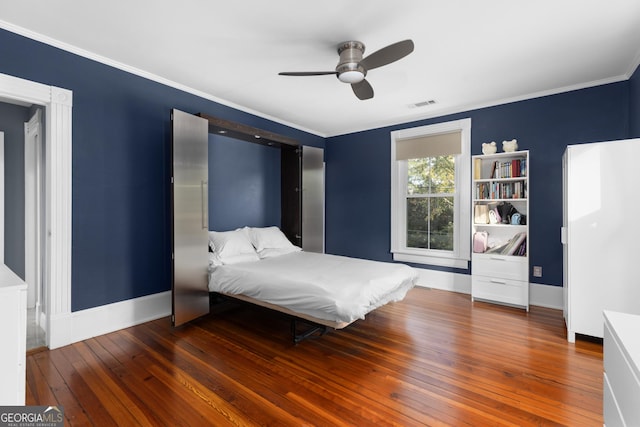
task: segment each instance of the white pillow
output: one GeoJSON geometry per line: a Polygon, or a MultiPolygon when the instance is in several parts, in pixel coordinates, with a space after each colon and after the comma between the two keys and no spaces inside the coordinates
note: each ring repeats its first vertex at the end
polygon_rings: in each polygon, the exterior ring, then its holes
{"type": "Polygon", "coordinates": [[[289,248],[266,248],[258,252],[259,259],[271,258],[290,253],[299,251],[303,250],[301,248],[293,245],[289,248]]]}
{"type": "Polygon", "coordinates": [[[255,228],[245,227],[251,242],[255,248],[256,251],[260,252],[266,249],[290,249],[295,247],[287,238],[277,226],[271,226],[273,227],[255,228]]]}
{"type": "Polygon", "coordinates": [[[241,229],[223,232],[209,231],[210,246],[212,246],[214,256],[224,264],[233,264],[241,262],[258,261],[259,257],[247,236],[246,232],[241,229]]]}

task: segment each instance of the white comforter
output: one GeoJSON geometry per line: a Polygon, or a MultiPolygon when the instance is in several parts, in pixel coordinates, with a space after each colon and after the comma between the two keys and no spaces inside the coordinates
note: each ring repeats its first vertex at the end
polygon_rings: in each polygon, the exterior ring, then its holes
{"type": "Polygon", "coordinates": [[[290,309],[295,312],[331,321],[350,323],[357,319],[362,319],[368,312],[389,302],[402,300],[415,283],[418,274],[411,267],[401,264],[379,262],[332,255],[304,252],[295,252],[289,254],[257,261],[213,267],[210,273],[209,291],[234,295],[238,294],[290,309]]]}

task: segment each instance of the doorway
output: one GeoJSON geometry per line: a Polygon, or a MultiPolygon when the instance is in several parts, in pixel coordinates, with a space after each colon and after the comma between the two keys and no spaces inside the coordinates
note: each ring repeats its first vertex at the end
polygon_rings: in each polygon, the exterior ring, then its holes
{"type": "Polygon", "coordinates": [[[43,295],[46,288],[45,259],[44,235],[45,213],[45,182],[44,165],[46,161],[44,157],[42,115],[42,108],[36,108],[29,121],[24,124],[24,160],[25,240],[25,275],[24,279],[27,284],[27,349],[46,346],[46,333],[42,326],[44,322],[43,295]]]}
{"type": "Polygon", "coordinates": [[[74,339],[71,312],[71,179],[72,104],[73,96],[72,91],[3,74],[0,74],[0,100],[4,102],[20,103],[43,106],[44,124],[42,128],[45,161],[43,165],[45,188],[43,240],[40,246],[44,248],[44,267],[41,272],[45,277],[46,288],[41,295],[42,318],[40,323],[46,332],[46,345],[52,349],[72,343],[74,339]]]}
{"type": "Polygon", "coordinates": [[[0,152],[0,247],[0,259],[2,266],[27,284],[27,349],[45,346],[46,336],[41,325],[43,309],[42,299],[44,257],[45,253],[43,233],[44,227],[44,170],[42,107],[20,102],[0,102],[0,127],[2,134],[0,152]]]}

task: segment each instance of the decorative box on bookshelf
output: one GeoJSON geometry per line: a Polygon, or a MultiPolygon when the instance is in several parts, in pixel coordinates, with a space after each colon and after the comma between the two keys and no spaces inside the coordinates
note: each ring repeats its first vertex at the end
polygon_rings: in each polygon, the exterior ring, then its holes
{"type": "Polygon", "coordinates": [[[473,156],[472,211],[472,299],[479,299],[523,307],[528,310],[529,304],[528,220],[529,214],[528,194],[529,190],[529,151],[516,151],[486,155],[473,156]]]}

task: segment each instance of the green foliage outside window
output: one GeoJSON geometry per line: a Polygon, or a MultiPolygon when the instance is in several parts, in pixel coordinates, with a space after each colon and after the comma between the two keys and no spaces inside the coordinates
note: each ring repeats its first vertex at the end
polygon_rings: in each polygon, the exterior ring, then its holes
{"type": "Polygon", "coordinates": [[[452,251],[454,242],[454,206],[455,180],[455,163],[453,155],[408,160],[407,205],[407,247],[452,251]]]}

